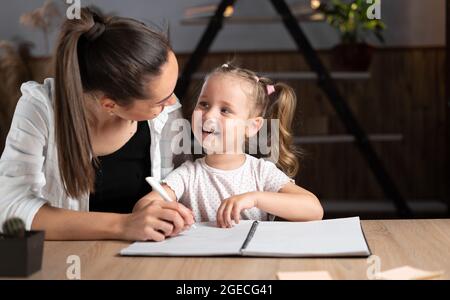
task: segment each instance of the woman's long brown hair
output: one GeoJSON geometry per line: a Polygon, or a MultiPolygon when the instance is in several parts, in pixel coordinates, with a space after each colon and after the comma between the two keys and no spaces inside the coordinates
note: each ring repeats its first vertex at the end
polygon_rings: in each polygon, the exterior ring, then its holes
{"type": "Polygon", "coordinates": [[[81,19],[67,20],[63,25],[57,46],[55,58],[55,126],[56,142],[60,175],[66,194],[71,197],[76,198],[94,191],[95,173],[92,163],[95,159],[90,138],[86,106],[87,94],[100,92],[121,105],[127,105],[136,99],[148,99],[146,88],[149,79],[160,74],[161,67],[167,60],[170,46],[163,34],[153,30],[136,20],[117,17],[105,17],[87,8],[82,8],[81,19]]]}

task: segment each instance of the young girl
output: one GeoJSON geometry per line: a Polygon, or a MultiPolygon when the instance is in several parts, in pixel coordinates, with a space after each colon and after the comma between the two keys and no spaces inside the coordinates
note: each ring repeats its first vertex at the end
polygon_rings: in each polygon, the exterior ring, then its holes
{"type": "MultiPolygon", "coordinates": [[[[188,161],[168,175],[164,181],[164,187],[172,199],[177,200],[192,210],[196,221],[216,221],[219,227],[232,227],[232,221],[239,223],[239,219],[272,220],[275,216],[292,221],[305,221],[323,219],[323,210],[319,201],[312,193],[296,185],[288,176],[294,176],[298,170],[298,163],[291,144],[292,137],[290,131],[296,104],[295,92],[288,86],[282,83],[273,84],[268,78],[259,78],[254,72],[225,64],[207,76],[192,117],[192,128],[195,137],[208,155],[194,162],[188,161]],[[255,136],[263,125],[265,119],[279,119],[279,138],[278,145],[272,145],[272,151],[277,151],[279,157],[276,165],[272,162],[245,154],[245,140],[255,136]],[[237,132],[243,132],[245,139],[239,139],[237,132]]],[[[136,204],[135,209],[139,208],[161,198],[155,191],[136,204]]]]}

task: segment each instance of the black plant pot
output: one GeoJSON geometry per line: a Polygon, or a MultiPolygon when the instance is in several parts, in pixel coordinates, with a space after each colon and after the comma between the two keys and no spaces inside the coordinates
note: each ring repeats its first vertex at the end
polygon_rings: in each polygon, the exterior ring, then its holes
{"type": "Polygon", "coordinates": [[[333,48],[332,53],[332,65],[334,70],[341,71],[360,71],[358,72],[368,71],[372,60],[373,47],[364,43],[345,43],[337,45],[333,48]]]}
{"type": "Polygon", "coordinates": [[[45,235],[44,231],[30,231],[25,233],[25,237],[21,238],[8,238],[4,236],[0,236],[0,277],[23,277],[28,276],[40,270],[42,266],[43,247],[44,243],[45,235]]]}

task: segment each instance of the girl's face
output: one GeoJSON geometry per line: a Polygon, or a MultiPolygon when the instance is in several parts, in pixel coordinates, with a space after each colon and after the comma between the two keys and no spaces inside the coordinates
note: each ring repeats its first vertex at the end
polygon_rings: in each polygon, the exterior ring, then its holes
{"type": "Polygon", "coordinates": [[[204,84],[192,117],[192,127],[195,138],[200,142],[208,154],[216,153],[217,154],[225,153],[229,154],[242,153],[245,138],[256,134],[262,124],[262,118],[250,118],[252,107],[249,94],[244,91],[251,91],[252,87],[249,83],[232,75],[222,74],[213,74],[208,78],[204,84]]]}
{"type": "Polygon", "coordinates": [[[156,118],[163,110],[165,106],[173,105],[176,101],[176,98],[174,94],[175,87],[177,82],[179,69],[177,60],[175,54],[171,51],[169,51],[167,62],[161,67],[161,73],[160,75],[149,80],[147,87],[150,95],[150,99],[138,100],[133,101],[130,105],[124,106],[119,105],[111,99],[102,99],[102,105],[107,111],[111,111],[116,115],[125,120],[142,121],[156,118]]]}

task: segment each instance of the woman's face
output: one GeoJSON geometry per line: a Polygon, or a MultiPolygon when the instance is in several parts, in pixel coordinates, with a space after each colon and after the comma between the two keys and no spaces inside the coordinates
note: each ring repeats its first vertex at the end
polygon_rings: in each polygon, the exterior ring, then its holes
{"type": "MultiPolygon", "coordinates": [[[[121,106],[111,100],[114,103],[109,103],[106,109],[115,115],[125,120],[142,121],[156,118],[163,110],[165,106],[173,105],[176,101],[176,98],[174,92],[177,82],[179,69],[177,60],[175,54],[171,51],[169,51],[167,62],[161,67],[161,74],[158,76],[151,79],[147,84],[148,94],[152,96],[148,99],[136,100],[126,106],[121,106]]],[[[101,104],[105,109],[105,103],[101,104]]]]}

